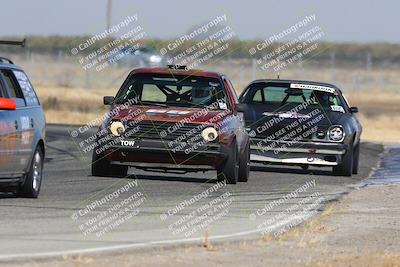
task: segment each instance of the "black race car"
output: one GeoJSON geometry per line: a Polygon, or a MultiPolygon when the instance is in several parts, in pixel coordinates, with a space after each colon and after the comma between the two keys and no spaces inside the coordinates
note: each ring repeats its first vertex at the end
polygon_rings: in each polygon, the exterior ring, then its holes
{"type": "MultiPolygon", "coordinates": [[[[6,58],[0,57],[0,186],[3,191],[14,191],[20,196],[36,198],[39,194],[42,180],[42,173],[45,149],[45,117],[41,106],[33,87],[24,71],[10,60],[6,58]]],[[[4,41],[0,41],[0,44],[15,45],[24,45],[24,42],[4,41]]]]}
{"type": "Polygon", "coordinates": [[[311,165],[318,166],[333,166],[333,174],[348,176],[358,173],[360,143],[360,136],[363,128],[354,113],[358,111],[357,107],[350,107],[341,90],[331,84],[308,81],[272,79],[274,80],[257,80],[248,85],[240,97],[240,102],[245,104],[245,115],[246,128],[251,138],[251,161],[261,163],[298,165],[306,169],[311,165]]]}

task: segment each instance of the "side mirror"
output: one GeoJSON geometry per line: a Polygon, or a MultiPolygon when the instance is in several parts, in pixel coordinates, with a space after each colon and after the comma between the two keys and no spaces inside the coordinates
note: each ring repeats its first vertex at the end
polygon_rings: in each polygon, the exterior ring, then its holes
{"type": "Polygon", "coordinates": [[[350,107],[349,110],[350,113],[357,113],[358,111],[358,107],[350,107]]]}
{"type": "Polygon", "coordinates": [[[6,98],[0,98],[0,110],[15,110],[16,108],[16,101],[12,99],[6,98]]]}
{"type": "Polygon", "coordinates": [[[237,104],[235,106],[235,111],[240,112],[245,112],[247,109],[247,104],[241,103],[237,104]]]}
{"type": "Polygon", "coordinates": [[[115,98],[112,96],[104,96],[103,99],[103,104],[106,105],[112,105],[114,102],[115,98]]]}

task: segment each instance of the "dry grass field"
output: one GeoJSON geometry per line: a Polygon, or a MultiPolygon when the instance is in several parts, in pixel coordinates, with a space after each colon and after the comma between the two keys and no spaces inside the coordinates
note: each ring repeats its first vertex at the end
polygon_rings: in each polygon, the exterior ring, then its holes
{"type": "MultiPolygon", "coordinates": [[[[113,88],[107,89],[91,90],[80,88],[72,88],[46,87],[38,86],[37,89],[39,96],[45,109],[47,123],[84,124],[100,116],[107,111],[107,107],[101,104],[103,95],[114,95],[118,89],[113,88]]],[[[351,105],[358,106],[360,110],[358,116],[364,126],[363,139],[379,142],[390,143],[394,143],[399,142],[400,132],[400,93],[371,91],[364,91],[361,95],[360,92],[351,92],[347,93],[347,97],[351,105]]]]}
{"type": "Polygon", "coordinates": [[[400,143],[400,93],[392,92],[367,91],[361,94],[359,93],[348,93],[347,97],[352,105],[359,107],[360,112],[358,116],[362,123],[364,128],[364,131],[362,137],[364,140],[368,140],[385,143],[400,143]]]}

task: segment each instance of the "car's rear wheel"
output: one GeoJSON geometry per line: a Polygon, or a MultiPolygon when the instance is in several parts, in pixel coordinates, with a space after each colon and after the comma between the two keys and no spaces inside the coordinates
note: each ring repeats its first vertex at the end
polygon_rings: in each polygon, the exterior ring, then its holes
{"type": "Polygon", "coordinates": [[[353,156],[353,168],[352,173],[354,174],[358,174],[359,164],[360,145],[360,143],[358,143],[354,149],[353,156]]]}
{"type": "Polygon", "coordinates": [[[246,145],[246,147],[243,153],[240,154],[239,159],[239,166],[238,181],[241,182],[247,182],[249,178],[250,170],[250,140],[246,145]]]}
{"type": "Polygon", "coordinates": [[[353,172],[354,160],[354,153],[353,155],[354,149],[352,143],[351,143],[348,150],[345,153],[342,157],[342,160],[340,164],[336,166],[333,167],[333,174],[336,175],[347,176],[351,176],[353,172]]]}
{"type": "Polygon", "coordinates": [[[111,177],[123,177],[127,176],[128,167],[126,166],[111,164],[107,159],[103,153],[99,154],[97,154],[94,150],[93,152],[92,159],[92,163],[91,170],[92,176],[111,177]]]}
{"type": "Polygon", "coordinates": [[[17,195],[22,197],[37,198],[39,194],[41,186],[42,181],[43,165],[43,151],[39,145],[34,152],[29,171],[26,175],[24,183],[20,185],[17,189],[17,195]]]}
{"type": "Polygon", "coordinates": [[[227,159],[220,165],[217,168],[217,173],[218,181],[221,181],[226,180],[228,184],[236,184],[238,180],[239,168],[239,155],[237,146],[236,141],[232,144],[231,150],[229,151],[227,159]]]}

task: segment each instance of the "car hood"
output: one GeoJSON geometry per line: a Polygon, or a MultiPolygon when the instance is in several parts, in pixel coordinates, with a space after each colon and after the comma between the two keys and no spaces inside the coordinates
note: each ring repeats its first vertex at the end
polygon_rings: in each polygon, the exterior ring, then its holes
{"type": "MultiPolygon", "coordinates": [[[[271,137],[278,138],[276,133],[280,133],[284,128],[284,134],[286,134],[297,128],[301,129],[296,136],[301,135],[306,131],[303,125],[307,125],[307,128],[317,127],[317,132],[325,132],[333,125],[341,125],[345,124],[349,115],[345,113],[322,109],[307,109],[297,112],[281,111],[283,112],[270,111],[266,111],[262,108],[249,108],[245,113],[246,126],[250,134],[250,136],[262,138],[271,137]],[[300,123],[292,128],[289,126],[296,122],[300,123]]],[[[307,135],[300,138],[302,139],[309,139],[313,137],[307,135]]]]}
{"type": "Polygon", "coordinates": [[[172,107],[146,106],[135,106],[123,107],[123,105],[117,105],[112,108],[113,115],[112,119],[117,120],[149,120],[158,121],[173,122],[198,123],[208,123],[212,124],[216,123],[222,119],[227,115],[227,110],[211,110],[204,108],[194,108],[172,107]]]}
{"type": "MultiPolygon", "coordinates": [[[[277,112],[273,111],[273,112],[251,109],[245,113],[245,119],[247,123],[250,123],[260,121],[269,120],[275,118],[280,118],[283,125],[284,124],[289,124],[296,120],[303,118],[308,118],[307,114],[311,114],[313,110],[309,109],[310,110],[304,110],[300,112],[291,112],[287,111],[277,112]]],[[[318,125],[328,125],[339,124],[349,115],[341,112],[335,112],[328,110],[324,110],[320,109],[320,112],[313,116],[314,117],[323,114],[323,118],[319,121],[318,125]]],[[[309,118],[310,120],[313,118],[309,118]]]]}

